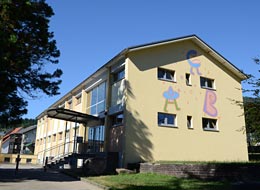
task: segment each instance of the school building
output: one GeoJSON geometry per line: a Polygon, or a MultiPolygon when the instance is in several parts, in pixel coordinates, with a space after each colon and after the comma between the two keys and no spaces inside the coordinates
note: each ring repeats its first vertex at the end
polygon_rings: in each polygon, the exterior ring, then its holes
{"type": "Polygon", "coordinates": [[[43,162],[45,157],[53,160],[74,153],[81,154],[107,152],[118,152],[118,167],[124,167],[130,163],[143,162],[166,161],[248,161],[246,134],[240,130],[245,124],[242,108],[234,102],[243,101],[242,96],[241,83],[246,77],[241,71],[196,35],[191,35],[183,37],[145,44],[124,49],[90,76],[66,94],[38,116],[35,153],[38,157],[38,162],[43,162]]]}

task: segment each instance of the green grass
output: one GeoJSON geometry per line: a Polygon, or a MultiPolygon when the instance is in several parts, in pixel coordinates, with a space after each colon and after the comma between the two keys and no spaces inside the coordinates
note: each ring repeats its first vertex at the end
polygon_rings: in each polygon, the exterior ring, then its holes
{"type": "Polygon", "coordinates": [[[210,189],[217,190],[227,190],[231,189],[230,184],[227,182],[206,181],[193,179],[185,179],[177,178],[172,176],[147,173],[141,173],[137,174],[125,174],[110,176],[88,177],[87,179],[106,186],[111,188],[111,190],[168,190],[201,190],[205,189],[206,190],[210,189]]]}

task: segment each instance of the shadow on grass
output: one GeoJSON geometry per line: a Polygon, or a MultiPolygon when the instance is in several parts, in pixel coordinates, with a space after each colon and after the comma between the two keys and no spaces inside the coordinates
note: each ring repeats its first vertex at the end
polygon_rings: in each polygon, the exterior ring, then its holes
{"type": "Polygon", "coordinates": [[[232,189],[230,182],[216,181],[206,181],[202,180],[192,179],[177,178],[172,176],[152,174],[133,174],[131,175],[106,176],[104,176],[89,178],[97,183],[111,187],[111,190],[134,190],[139,189],[146,190],[150,189],[163,190],[199,190],[203,189],[224,190],[228,190],[232,189]]]}

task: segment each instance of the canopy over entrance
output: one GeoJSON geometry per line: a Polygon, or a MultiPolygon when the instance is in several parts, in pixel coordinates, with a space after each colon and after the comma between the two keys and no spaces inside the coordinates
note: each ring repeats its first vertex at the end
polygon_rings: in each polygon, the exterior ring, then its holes
{"type": "Polygon", "coordinates": [[[98,126],[96,125],[101,125],[101,120],[97,117],[79,112],[74,111],[66,109],[61,108],[57,108],[55,109],[51,109],[47,110],[47,116],[51,118],[54,118],[69,121],[78,123],[82,123],[88,126],[89,127],[98,126]]]}

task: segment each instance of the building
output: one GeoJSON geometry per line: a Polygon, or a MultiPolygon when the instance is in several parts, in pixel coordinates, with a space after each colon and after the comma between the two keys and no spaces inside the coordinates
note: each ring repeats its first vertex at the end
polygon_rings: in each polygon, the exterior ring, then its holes
{"type": "Polygon", "coordinates": [[[0,163],[2,162],[15,163],[16,161],[17,155],[20,154],[21,162],[22,163],[31,163],[36,164],[37,158],[36,160],[36,156],[34,156],[34,150],[36,134],[36,130],[37,126],[35,124],[34,126],[30,126],[25,128],[20,127],[18,128],[12,129],[6,132],[2,139],[0,141],[1,148],[0,157],[0,163]]]}
{"type": "Polygon", "coordinates": [[[92,152],[118,152],[118,166],[124,167],[131,163],[150,161],[174,160],[181,161],[248,161],[246,135],[240,130],[245,124],[242,108],[233,102],[242,101],[241,81],[247,77],[237,68],[196,35],[192,35],[179,38],[162,41],[131,47],[123,50],[94,73],[49,107],[49,109],[58,109],[63,108],[96,116],[100,119],[101,123],[94,125],[87,125],[78,124],[69,119],[61,120],[49,117],[46,110],[37,117],[36,153],[39,162],[43,162],[45,156],[54,159],[73,152],[81,153],[92,152]],[[79,143],[73,143],[80,139],[79,143]]]}
{"type": "Polygon", "coordinates": [[[1,151],[2,154],[15,154],[20,153],[22,137],[22,134],[20,133],[21,127],[20,127],[8,131],[4,136],[2,140],[1,151]]]}
{"type": "Polygon", "coordinates": [[[37,125],[34,125],[21,129],[20,133],[22,134],[21,149],[21,154],[34,154],[35,144],[36,135],[36,131],[37,125]]]}

